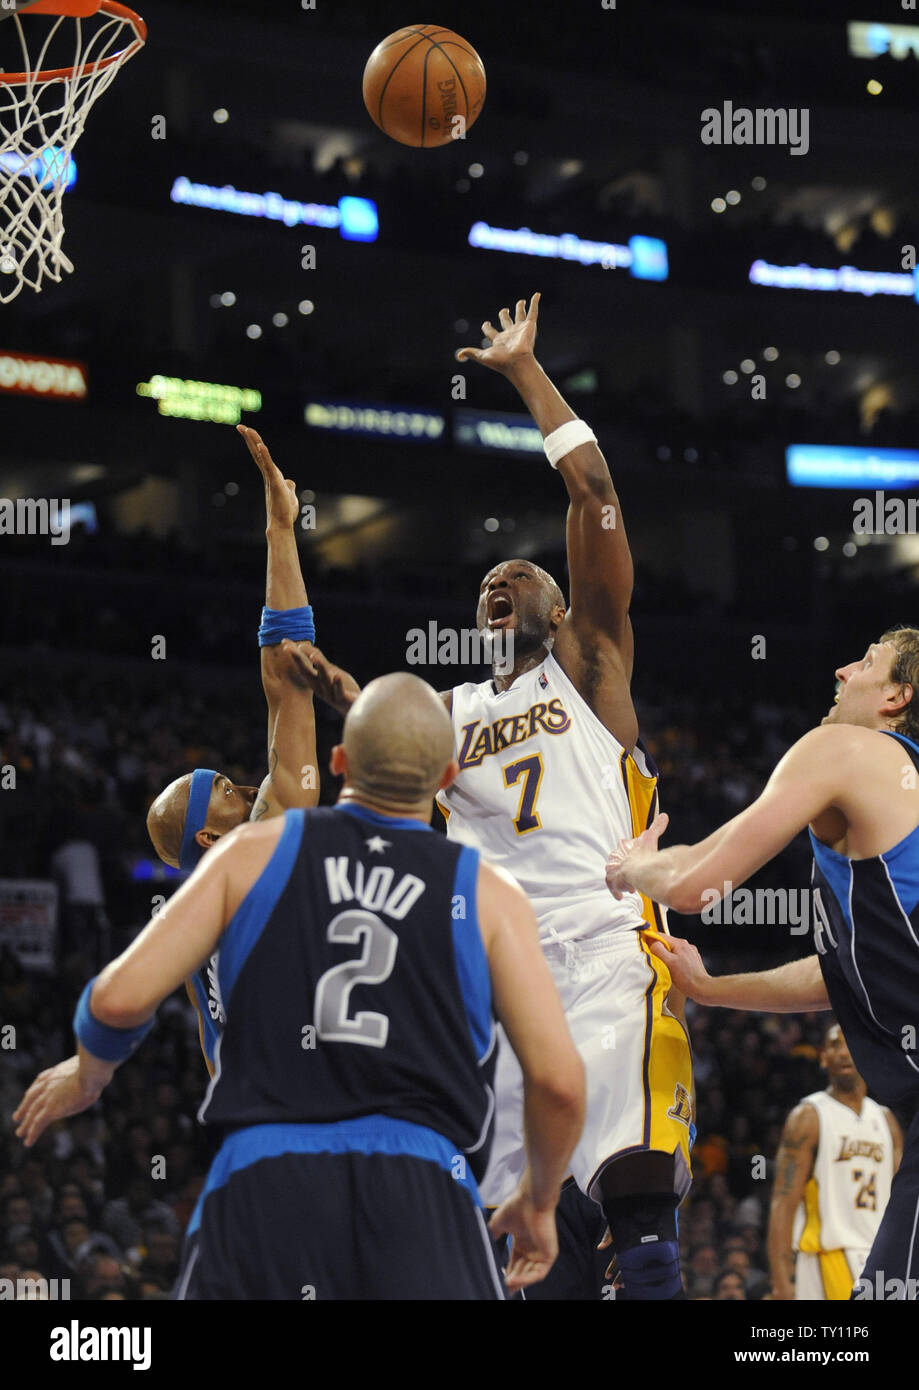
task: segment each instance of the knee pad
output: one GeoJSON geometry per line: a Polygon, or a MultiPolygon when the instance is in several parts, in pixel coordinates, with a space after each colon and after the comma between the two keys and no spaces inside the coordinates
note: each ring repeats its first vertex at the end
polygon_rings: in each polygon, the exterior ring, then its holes
{"type": "Polygon", "coordinates": [[[676,1227],[676,1211],[677,1199],[674,1194],[642,1194],[636,1197],[604,1199],[603,1209],[608,1221],[627,1297],[633,1300],[669,1300],[682,1296],[682,1285],[676,1227]]]}

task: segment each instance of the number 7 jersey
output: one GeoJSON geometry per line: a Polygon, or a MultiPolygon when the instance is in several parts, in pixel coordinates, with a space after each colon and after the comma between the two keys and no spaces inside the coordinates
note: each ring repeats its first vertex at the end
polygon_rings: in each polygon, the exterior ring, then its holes
{"type": "Polygon", "coordinates": [[[615,901],[605,886],[605,860],[621,839],[639,834],[658,812],[657,769],[639,743],[630,754],[594,714],[550,652],[541,664],[517,678],[506,690],[497,692],[492,681],[465,684],[453,689],[452,714],[460,772],[452,786],[436,798],[446,818],[449,837],[480,850],[489,861],[506,869],[516,878],[534,906],[543,942],[590,939],[613,931],[634,930],[646,923],[665,928],[662,909],[636,893],[615,901]]]}

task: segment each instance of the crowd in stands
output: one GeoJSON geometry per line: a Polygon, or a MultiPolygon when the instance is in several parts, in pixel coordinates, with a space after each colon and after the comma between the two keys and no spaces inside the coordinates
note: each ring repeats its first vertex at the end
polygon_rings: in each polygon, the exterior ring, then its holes
{"type": "MultiPolygon", "coordinates": [[[[196,765],[215,766],[248,785],[260,781],[265,758],[262,696],[255,677],[240,691],[240,672],[228,669],[208,687],[176,673],[167,692],[151,698],[149,670],[128,664],[111,674],[91,674],[61,659],[52,683],[41,660],[6,682],[0,709],[0,764],[16,768],[16,791],[0,797],[0,878],[56,878],[61,891],[59,961],[55,974],[26,971],[7,947],[0,956],[0,1025],[15,1029],[15,1046],[0,1053],[0,1278],[69,1279],[72,1298],[165,1298],[177,1268],[182,1234],[208,1166],[208,1139],[194,1118],[207,1084],[191,1010],[181,993],[163,1005],[155,1031],[91,1112],[59,1127],[28,1152],[14,1138],[9,1116],[34,1073],[67,1055],[72,1045],[70,1016],[83,982],[145,924],[154,892],[173,886],[136,880],[138,864],[153,859],[143,823],[149,801],[169,780],[196,765]]],[[[819,1084],[815,1057],[822,1019],[710,1013],[690,1007],[699,1105],[693,1193],[682,1211],[680,1229],[689,1295],[698,1298],[759,1298],[767,1292],[764,1239],[771,1170],[783,1116],[799,1097],[819,1084]]],[[[683,691],[638,706],[647,741],[660,766],[664,799],[679,839],[696,839],[755,796],[770,766],[800,730],[801,713],[764,703],[728,714],[683,691]]],[[[317,702],[321,768],[338,733],[339,722],[317,702]]],[[[714,962],[725,956],[724,928],[708,928],[714,962]]],[[[792,848],[782,870],[790,882],[806,871],[792,848]]],[[[792,954],[787,936],[777,943],[756,937],[757,950],[792,954]]],[[[334,801],[337,784],[326,775],[322,800],[334,801]]]]}

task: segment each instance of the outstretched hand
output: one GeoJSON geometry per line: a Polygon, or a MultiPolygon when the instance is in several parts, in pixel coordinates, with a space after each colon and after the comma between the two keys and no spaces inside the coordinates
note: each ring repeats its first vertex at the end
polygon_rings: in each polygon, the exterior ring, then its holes
{"type": "Polygon", "coordinates": [[[39,1073],[25,1092],[13,1116],[16,1136],[22,1140],[26,1148],[32,1147],[45,1130],[57,1121],[80,1113],[93,1105],[101,1093],[101,1089],[88,1089],[81,1073],[79,1053],[39,1073]]]}
{"type": "Polygon", "coordinates": [[[240,423],[236,428],[245,440],[251,456],[260,470],[265,484],[266,524],[295,527],[300,514],[300,507],[296,484],[293,480],[284,478],[257,431],[240,423]]]}
{"type": "Polygon", "coordinates": [[[670,821],[666,813],[659,813],[649,827],[636,837],[621,839],[615,851],[611,852],[608,858],[605,875],[607,887],[616,900],[620,900],[627,893],[636,891],[631,875],[636,858],[658,850],[658,842],[670,821]]]}
{"type": "Polygon", "coordinates": [[[294,683],[304,689],[309,689],[341,713],[346,713],[361,691],[349,673],[329,662],[317,647],[304,643],[296,643],[284,638],[281,645],[286,665],[285,673],[294,683]]]}
{"type": "Polygon", "coordinates": [[[485,349],[468,347],[457,350],[456,357],[459,362],[475,361],[502,374],[509,374],[524,360],[533,358],[536,338],[540,292],[534,292],[528,310],[524,299],[518,300],[513,320],[507,308],[502,308],[499,313],[501,331],[495,329],[489,320],[482,324],[482,332],[490,345],[485,349]]]}
{"type": "Polygon", "coordinates": [[[711,977],[705,967],[697,947],[685,939],[658,932],[655,928],[645,928],[641,934],[652,952],[666,964],[673,984],[689,998],[701,1003],[705,1002],[707,987],[711,982],[711,977]]]}

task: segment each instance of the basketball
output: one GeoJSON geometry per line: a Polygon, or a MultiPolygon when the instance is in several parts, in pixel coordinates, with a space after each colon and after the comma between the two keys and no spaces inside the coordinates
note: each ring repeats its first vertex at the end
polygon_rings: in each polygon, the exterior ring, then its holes
{"type": "Polygon", "coordinates": [[[393,33],[379,43],[368,58],[363,77],[363,100],[372,119],[385,134],[404,145],[429,148],[443,145],[460,137],[473,125],[482,110],[486,89],[485,69],[477,51],[454,31],[433,25],[409,25],[393,33]]]}

